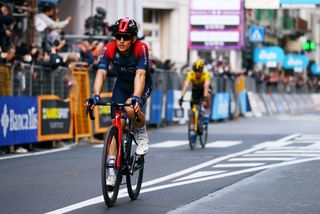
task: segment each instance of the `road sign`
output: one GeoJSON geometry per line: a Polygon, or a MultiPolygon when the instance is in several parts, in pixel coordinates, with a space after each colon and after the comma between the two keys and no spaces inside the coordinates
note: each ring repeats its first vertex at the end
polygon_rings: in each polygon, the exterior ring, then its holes
{"type": "Polygon", "coordinates": [[[251,28],[250,26],[249,33],[249,38],[250,42],[263,42],[264,40],[264,28],[262,27],[252,26],[251,28]]]}

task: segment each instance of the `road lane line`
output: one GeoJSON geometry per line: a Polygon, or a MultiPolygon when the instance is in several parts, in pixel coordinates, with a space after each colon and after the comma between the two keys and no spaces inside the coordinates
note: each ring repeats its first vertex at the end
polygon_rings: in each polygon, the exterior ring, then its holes
{"type": "Polygon", "coordinates": [[[54,153],[64,151],[70,150],[73,146],[69,146],[69,145],[62,148],[54,149],[48,151],[32,152],[25,154],[12,155],[4,157],[0,157],[0,160],[4,160],[9,159],[25,157],[41,155],[54,153]]]}

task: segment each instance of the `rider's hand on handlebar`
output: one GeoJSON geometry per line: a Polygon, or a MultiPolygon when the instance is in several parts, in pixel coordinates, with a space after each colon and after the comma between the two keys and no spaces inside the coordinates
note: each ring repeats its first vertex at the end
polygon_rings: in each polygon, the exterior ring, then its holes
{"type": "Polygon", "coordinates": [[[98,103],[99,105],[99,103],[101,99],[99,95],[95,95],[92,97],[88,98],[86,102],[86,106],[90,106],[92,110],[98,103]]]}
{"type": "Polygon", "coordinates": [[[140,98],[137,96],[132,96],[131,103],[133,107],[135,112],[141,111],[140,110],[142,104],[142,102],[141,98],[140,98]]]}

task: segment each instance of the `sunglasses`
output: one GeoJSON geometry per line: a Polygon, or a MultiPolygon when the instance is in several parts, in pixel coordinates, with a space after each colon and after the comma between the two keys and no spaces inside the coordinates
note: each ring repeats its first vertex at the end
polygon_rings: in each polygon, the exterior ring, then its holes
{"type": "Polygon", "coordinates": [[[122,37],[124,41],[127,41],[132,40],[133,37],[131,35],[121,34],[116,34],[115,37],[117,40],[121,40],[122,37]]]}

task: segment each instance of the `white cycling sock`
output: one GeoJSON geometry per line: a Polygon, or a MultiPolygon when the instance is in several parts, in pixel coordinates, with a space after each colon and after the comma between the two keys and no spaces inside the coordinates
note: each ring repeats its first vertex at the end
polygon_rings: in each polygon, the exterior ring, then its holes
{"type": "Polygon", "coordinates": [[[109,167],[108,170],[110,176],[115,176],[115,172],[113,167],[115,166],[115,156],[110,155],[112,156],[108,156],[108,158],[107,162],[109,167]]]}

